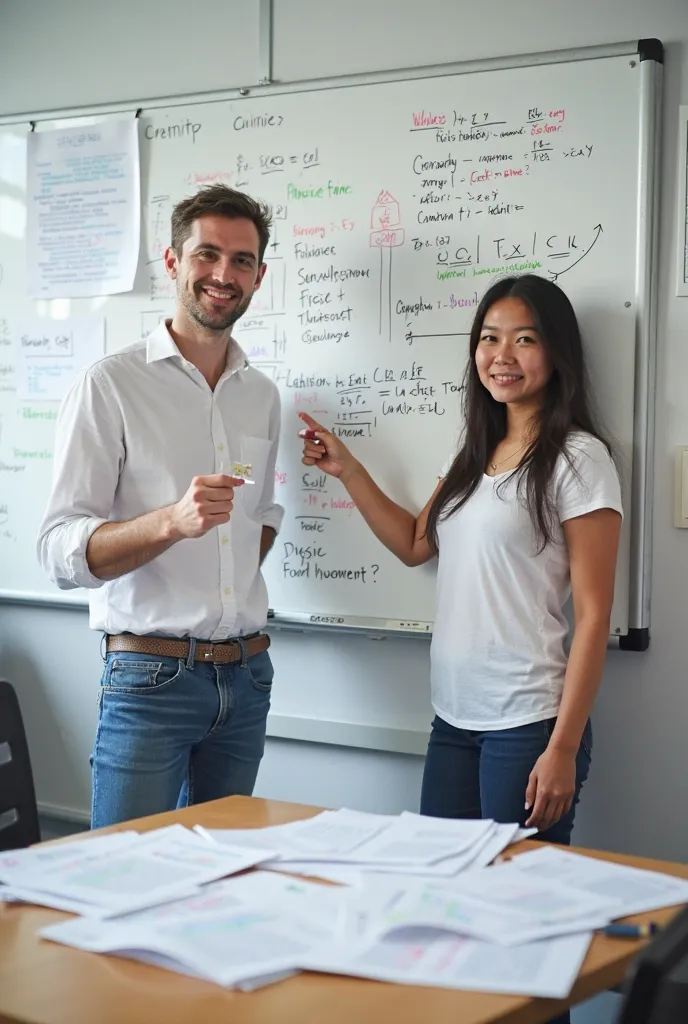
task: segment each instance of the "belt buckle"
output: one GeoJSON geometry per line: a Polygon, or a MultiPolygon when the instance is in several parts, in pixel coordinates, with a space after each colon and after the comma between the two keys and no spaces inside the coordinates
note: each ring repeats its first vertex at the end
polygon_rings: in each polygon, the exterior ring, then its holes
{"type": "Polygon", "coordinates": [[[208,651],[204,652],[204,659],[212,659],[214,655],[214,648],[212,644],[210,644],[209,647],[210,648],[208,651]]]}

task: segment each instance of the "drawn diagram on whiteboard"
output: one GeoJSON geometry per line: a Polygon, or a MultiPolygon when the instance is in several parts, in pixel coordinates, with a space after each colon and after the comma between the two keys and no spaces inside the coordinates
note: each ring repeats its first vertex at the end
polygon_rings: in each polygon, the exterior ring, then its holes
{"type": "Polygon", "coordinates": [[[379,193],[371,214],[370,247],[380,249],[379,327],[379,334],[383,335],[385,326],[388,340],[391,343],[391,290],[392,268],[392,249],[403,244],[405,237],[405,233],[401,223],[401,217],[399,203],[389,190],[383,190],[379,193]],[[388,253],[385,260],[385,249],[388,253]]]}
{"type": "MultiPolygon", "coordinates": [[[[603,232],[603,228],[600,222],[592,229],[595,233],[591,243],[575,260],[562,270],[556,272],[550,269],[548,271],[554,283],[565,273],[569,271],[584,259],[593,248],[603,232]]],[[[548,259],[567,259],[576,254],[579,250],[575,235],[570,235],[566,243],[561,244],[562,252],[548,253],[548,259]]],[[[547,241],[548,247],[555,248],[559,247],[559,237],[555,235],[550,237],[547,241]]]]}
{"type": "Polygon", "coordinates": [[[152,196],[147,202],[146,233],[146,266],[162,261],[168,243],[169,227],[172,210],[171,196],[166,194],[152,196]]]}

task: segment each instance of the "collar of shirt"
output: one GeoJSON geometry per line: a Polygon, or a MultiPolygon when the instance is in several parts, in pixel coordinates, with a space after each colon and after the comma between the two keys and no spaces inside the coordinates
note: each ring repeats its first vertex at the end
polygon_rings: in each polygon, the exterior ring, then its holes
{"type": "MultiPolygon", "coordinates": [[[[169,329],[172,320],[164,320],[149,334],[146,343],[146,358],[148,364],[168,358],[177,358],[185,370],[196,369],[193,364],[182,355],[169,329]]],[[[231,375],[249,366],[249,361],[244,351],[234,338],[230,337],[228,348],[225,373],[221,379],[231,375]]]]}

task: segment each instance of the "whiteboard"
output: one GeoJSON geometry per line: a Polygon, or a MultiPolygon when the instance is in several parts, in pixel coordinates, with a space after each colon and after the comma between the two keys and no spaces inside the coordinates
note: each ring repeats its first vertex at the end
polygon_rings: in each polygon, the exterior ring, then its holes
{"type": "MultiPolygon", "coordinates": [[[[634,558],[631,542],[640,478],[633,473],[638,444],[636,357],[642,277],[650,257],[648,224],[643,63],[620,56],[584,60],[456,73],[433,73],[410,79],[351,81],[337,87],[266,93],[144,109],[139,112],[143,209],[141,260],[133,293],[90,300],[29,301],[25,296],[25,124],[0,128],[0,582],[5,597],[82,602],[83,593],[58,595],[35,562],[35,537],[49,490],[56,405],[17,400],[11,332],[14,318],[34,314],[56,318],[97,313],[105,316],[108,352],[146,335],[173,310],[174,291],[161,263],[173,204],[205,182],[223,181],[272,203],[275,217],[265,282],[235,333],[251,361],[279,383],[284,426],[276,477],[277,499],[287,508],[283,529],[264,568],[274,620],[430,633],[433,625],[434,566],[407,569],[376,541],[338,483],[300,465],[299,410],[308,410],[347,441],[385,491],[409,509],[420,510],[436,485],[438,471],[457,446],[462,381],[471,316],[485,288],[505,273],[530,271],[554,278],[569,293],[583,328],[597,403],[620,456],[626,510],[611,631],[627,634],[634,558]]],[[[83,120],[39,121],[36,131],[83,120]]]]}

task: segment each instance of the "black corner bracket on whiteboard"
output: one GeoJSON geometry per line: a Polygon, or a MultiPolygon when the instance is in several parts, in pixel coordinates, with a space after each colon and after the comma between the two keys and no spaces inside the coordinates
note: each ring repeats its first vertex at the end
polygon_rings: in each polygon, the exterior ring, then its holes
{"type": "Polygon", "coordinates": [[[643,652],[648,650],[650,645],[650,631],[648,626],[643,628],[630,628],[627,634],[619,637],[619,649],[623,651],[638,652],[643,652]]]}
{"type": "Polygon", "coordinates": [[[638,45],[638,52],[640,61],[652,60],[660,64],[664,64],[664,48],[662,42],[655,38],[648,38],[639,40],[638,45]]]}

